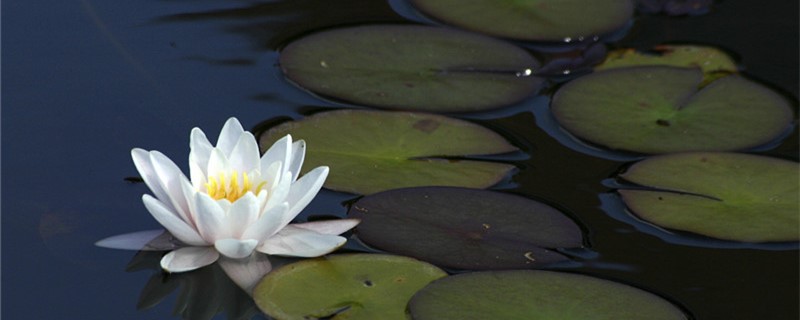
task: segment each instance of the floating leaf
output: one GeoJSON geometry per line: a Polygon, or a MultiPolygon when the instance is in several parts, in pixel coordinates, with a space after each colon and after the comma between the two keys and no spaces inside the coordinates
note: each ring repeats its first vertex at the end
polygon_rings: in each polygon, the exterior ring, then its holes
{"type": "Polygon", "coordinates": [[[515,271],[496,271],[461,274],[434,281],[415,295],[409,303],[409,310],[412,318],[417,320],[436,319],[532,319],[597,319],[630,320],[646,319],[650,320],[687,319],[686,315],[676,306],[654,294],[624,284],[582,275],[559,272],[532,270],[517,270],[515,271]]]}
{"type": "Polygon", "coordinates": [[[376,25],[336,29],[312,34],[291,43],[281,51],[280,66],[287,77],[302,87],[319,94],[355,103],[390,109],[417,110],[440,112],[464,112],[490,109],[512,104],[521,100],[537,90],[542,80],[528,75],[540,64],[524,50],[503,41],[475,34],[443,28],[407,25],[376,25]]]}
{"type": "Polygon", "coordinates": [[[648,65],[657,65],[700,68],[704,74],[704,83],[710,82],[724,76],[733,73],[737,73],[738,69],[734,60],[723,51],[714,47],[686,45],[660,45],[655,47],[654,53],[646,53],[639,52],[633,49],[620,49],[609,52],[605,61],[601,64],[595,67],[595,70],[604,70],[614,68],[648,65]]]}
{"type": "Polygon", "coordinates": [[[703,73],[697,69],[656,66],[621,68],[599,72],[576,79],[563,86],[554,96],[551,104],[552,112],[562,127],[571,133],[586,140],[614,149],[646,153],[664,153],[688,151],[724,151],[750,148],[769,142],[787,129],[792,120],[792,112],[787,101],[780,95],[763,86],[739,76],[727,76],[698,89],[703,73]]]}
{"type": "Polygon", "coordinates": [[[630,0],[530,0],[526,1],[512,0],[412,0],[413,4],[422,12],[446,23],[470,30],[484,33],[495,36],[534,41],[560,41],[568,42],[581,40],[612,32],[623,27],[632,16],[634,5],[630,0]]]}
{"type": "Polygon", "coordinates": [[[582,247],[582,234],[580,229],[573,221],[557,210],[542,203],[518,196],[493,191],[446,187],[424,187],[391,190],[362,198],[351,206],[349,216],[362,220],[356,231],[360,240],[371,246],[387,251],[413,257],[445,267],[463,269],[497,269],[530,268],[568,259],[552,249],[582,247]]]}
{"type": "Polygon", "coordinates": [[[406,319],[405,311],[407,303],[413,294],[433,280],[446,276],[445,272],[429,264],[406,257],[374,254],[347,254],[302,261],[284,266],[266,275],[255,289],[253,297],[260,309],[271,316],[281,320],[290,319],[314,319],[332,317],[331,319],[406,319]]]}
{"type": "Polygon", "coordinates": [[[687,231],[721,239],[752,242],[785,241],[800,241],[800,200],[798,184],[799,169],[796,162],[754,155],[727,153],[687,153],[655,157],[644,160],[632,166],[621,177],[631,182],[658,190],[619,190],[626,205],[638,216],[647,221],[666,228],[687,231]]]}
{"type": "Polygon", "coordinates": [[[333,190],[364,194],[402,187],[440,185],[485,188],[497,183],[514,167],[507,164],[482,161],[443,159],[438,157],[459,157],[469,155],[492,154],[515,151],[517,149],[499,135],[483,127],[464,121],[436,115],[404,112],[342,110],[316,114],[297,121],[284,123],[265,132],[260,138],[261,146],[270,146],[274,141],[287,134],[306,141],[308,148],[303,169],[307,170],[324,165],[332,168],[324,186],[333,190]]]}

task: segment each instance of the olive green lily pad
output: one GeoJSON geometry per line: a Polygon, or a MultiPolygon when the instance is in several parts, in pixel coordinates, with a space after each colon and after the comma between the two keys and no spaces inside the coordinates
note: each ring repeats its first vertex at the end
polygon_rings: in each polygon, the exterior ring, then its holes
{"type": "Polygon", "coordinates": [[[701,88],[698,87],[703,78],[703,72],[697,69],[657,66],[618,68],[594,73],[571,81],[558,90],[551,103],[551,109],[559,124],[572,134],[587,141],[613,149],[645,153],[667,153],[689,151],[725,151],[746,149],[762,145],[776,138],[788,128],[792,120],[792,113],[788,101],[778,94],[763,86],[739,76],[733,75],[721,78],[701,88]]]}
{"type": "Polygon", "coordinates": [[[642,319],[657,320],[688,319],[681,309],[657,295],[624,284],[582,275],[559,272],[532,270],[517,270],[515,271],[496,271],[461,274],[434,281],[415,295],[409,303],[409,311],[413,319],[418,320],[434,319],[439,320],[456,319],[460,320],[477,319],[514,319],[549,320],[553,319],[636,320],[642,319]]]}
{"type": "Polygon", "coordinates": [[[330,173],[325,183],[325,188],[359,194],[367,194],[395,188],[436,185],[484,188],[496,184],[515,167],[508,164],[484,161],[454,159],[450,157],[457,157],[503,153],[518,150],[497,133],[473,123],[437,115],[405,112],[341,110],[311,115],[301,120],[284,123],[272,128],[260,136],[262,151],[283,136],[290,134],[296,139],[303,139],[308,143],[303,173],[318,166],[330,166],[330,173]]]}
{"type": "Polygon", "coordinates": [[[492,191],[447,187],[421,187],[391,190],[361,198],[351,206],[348,216],[362,220],[356,230],[359,240],[373,247],[390,252],[414,257],[444,267],[462,269],[498,269],[533,268],[569,259],[554,249],[582,247],[582,233],[580,227],[561,212],[547,205],[524,197],[492,191]]]}
{"type": "Polygon", "coordinates": [[[599,71],[614,68],[649,65],[658,65],[699,68],[704,72],[704,83],[707,83],[727,75],[739,72],[735,62],[728,54],[721,50],[716,48],[707,46],[685,45],[659,45],[654,48],[654,53],[640,52],[633,49],[620,49],[609,52],[605,60],[602,64],[596,66],[595,70],[599,71]]]}
{"type": "Polygon", "coordinates": [[[433,265],[405,257],[375,254],[348,254],[346,255],[334,255],[323,258],[305,260],[284,266],[266,275],[254,290],[253,298],[260,309],[272,317],[282,320],[295,319],[316,319],[320,318],[333,319],[406,319],[405,309],[408,301],[414,293],[435,279],[446,277],[446,273],[433,265]]]}
{"type": "Polygon", "coordinates": [[[497,39],[461,31],[434,27],[407,25],[375,25],[335,29],[312,34],[291,43],[281,51],[280,66],[287,77],[302,87],[321,95],[353,103],[392,109],[443,112],[465,112],[491,109],[513,104],[536,92],[543,79],[527,75],[540,64],[523,49],[497,39]]]}
{"type": "Polygon", "coordinates": [[[627,0],[511,0],[412,0],[413,5],[422,12],[436,19],[462,28],[495,36],[534,41],[549,41],[568,42],[581,40],[612,32],[624,26],[631,17],[634,9],[633,1],[627,0]]]}
{"type": "Polygon", "coordinates": [[[628,181],[655,189],[651,190],[619,190],[623,200],[630,210],[642,219],[665,228],[686,231],[721,239],[748,242],[800,241],[800,171],[796,162],[761,156],[731,153],[709,153],[699,152],[659,156],[646,159],[630,167],[621,177],[628,181]]]}

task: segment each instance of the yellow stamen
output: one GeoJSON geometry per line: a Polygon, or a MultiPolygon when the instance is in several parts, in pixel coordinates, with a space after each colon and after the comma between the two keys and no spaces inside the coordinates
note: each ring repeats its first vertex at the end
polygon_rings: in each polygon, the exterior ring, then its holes
{"type": "Polygon", "coordinates": [[[266,184],[266,181],[260,181],[254,188],[250,176],[246,173],[242,173],[241,178],[242,182],[240,187],[239,178],[239,174],[236,170],[232,170],[229,177],[223,172],[219,173],[218,177],[209,177],[207,182],[205,185],[207,192],[207,194],[216,200],[225,199],[233,202],[245,195],[248,192],[252,192],[257,195],[266,184]]]}

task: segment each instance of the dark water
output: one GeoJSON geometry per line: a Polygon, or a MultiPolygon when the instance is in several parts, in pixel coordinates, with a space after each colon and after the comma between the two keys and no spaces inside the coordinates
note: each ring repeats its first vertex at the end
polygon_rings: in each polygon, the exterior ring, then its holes
{"type": "MultiPolygon", "coordinates": [[[[128,155],[132,147],[161,150],[185,169],[189,130],[196,125],[215,135],[225,118],[237,116],[247,128],[274,117],[297,117],[309,107],[327,105],[284,82],[275,68],[276,47],[302,32],[322,27],[355,23],[404,21],[382,0],[203,1],[155,0],[129,1],[64,0],[34,1],[3,1],[2,8],[2,318],[6,319],[169,319],[176,301],[175,294],[146,311],[136,310],[139,293],[156,270],[124,272],[134,253],[95,248],[93,242],[106,236],[159,227],[144,209],[139,197],[147,191],[145,185],[128,183],[122,179],[137,174],[128,155]]],[[[511,183],[520,187],[507,190],[559,204],[590,228],[588,237],[597,256],[572,270],[628,283],[660,293],[687,308],[698,319],[798,319],[799,257],[797,250],[718,249],[672,245],[612,218],[599,209],[599,194],[609,190],[600,183],[625,164],[583,155],[563,146],[536,126],[534,117],[523,105],[519,114],[480,122],[504,134],[531,156],[515,162],[521,168],[511,183]]],[[[646,48],[662,42],[693,42],[717,45],[737,54],[748,75],[771,84],[796,99],[798,92],[798,1],[761,2],[721,0],[710,15],[688,18],[642,17],[619,45],[646,48]]],[[[349,196],[327,192],[313,202],[308,211],[342,215],[345,209],[338,203],[349,196]]],[[[797,160],[798,133],[796,129],[781,146],[763,153],[797,160]]]]}

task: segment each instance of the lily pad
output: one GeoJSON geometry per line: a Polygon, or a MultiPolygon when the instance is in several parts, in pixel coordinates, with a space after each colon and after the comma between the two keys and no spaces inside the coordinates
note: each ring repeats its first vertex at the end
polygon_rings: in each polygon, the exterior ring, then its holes
{"type": "Polygon", "coordinates": [[[792,112],[785,98],[765,87],[742,77],[733,75],[719,79],[699,89],[704,74],[698,69],[657,66],[645,66],[613,69],[594,73],[574,80],[566,84],[555,94],[551,103],[552,112],[558,121],[566,130],[580,138],[613,149],[645,153],[667,153],[689,151],[723,151],[747,149],[764,144],[776,138],[788,128],[792,120],[792,112]]]}
{"type": "Polygon", "coordinates": [[[452,157],[503,153],[518,150],[502,137],[490,130],[472,123],[442,116],[420,113],[352,110],[341,110],[311,115],[301,120],[284,123],[268,130],[260,138],[261,146],[270,146],[273,142],[287,134],[292,134],[294,138],[305,140],[308,146],[303,171],[324,165],[332,168],[324,186],[334,190],[362,194],[368,194],[395,188],[436,185],[484,188],[496,184],[515,167],[504,163],[458,159],[452,157]]]}
{"type": "Polygon", "coordinates": [[[425,14],[449,24],[473,31],[501,37],[534,41],[562,41],[566,42],[577,41],[612,32],[624,26],[630,19],[634,10],[633,0],[594,0],[590,1],[576,0],[474,0],[470,1],[456,0],[412,0],[413,5],[425,14]]]}
{"type": "Polygon", "coordinates": [[[316,319],[320,318],[333,319],[406,319],[405,311],[407,303],[413,294],[433,280],[447,276],[445,272],[427,263],[404,257],[374,254],[349,254],[347,255],[334,255],[323,258],[302,261],[284,266],[266,275],[254,290],[253,298],[260,309],[272,317],[283,320],[290,319],[316,319]]]}
{"type": "Polygon", "coordinates": [[[655,294],[623,284],[583,275],[559,272],[532,270],[515,270],[513,271],[499,271],[479,272],[456,275],[434,281],[416,294],[409,303],[409,311],[413,319],[419,320],[434,319],[527,319],[536,320],[563,319],[656,320],[687,319],[686,315],[676,306],[655,294]]]}
{"type": "Polygon", "coordinates": [[[513,104],[535,92],[540,86],[542,79],[530,76],[531,71],[538,68],[539,62],[521,48],[494,38],[450,29],[410,25],[375,25],[336,29],[312,34],[291,43],[281,51],[280,66],[287,77],[302,87],[321,95],[354,103],[390,109],[431,111],[436,112],[465,112],[491,109],[513,104]]]}
{"type": "Polygon", "coordinates": [[[658,65],[699,68],[704,72],[704,83],[707,83],[727,75],[739,72],[735,62],[728,54],[721,50],[713,47],[688,45],[659,45],[654,48],[654,52],[640,52],[633,49],[620,49],[609,52],[605,61],[601,64],[596,66],[595,70],[604,70],[614,68],[648,65],[658,65]]]}
{"type": "Polygon", "coordinates": [[[796,162],[754,155],[730,153],[687,153],[655,157],[644,160],[630,167],[621,177],[628,181],[655,189],[651,190],[618,190],[625,204],[639,217],[649,222],[665,228],[686,231],[721,239],[750,242],[800,241],[800,194],[798,179],[800,171],[796,162]]]}
{"type": "Polygon", "coordinates": [[[462,269],[498,269],[533,268],[569,259],[553,249],[582,247],[582,232],[578,225],[562,213],[548,205],[523,197],[492,191],[447,187],[424,187],[392,190],[361,198],[351,206],[348,215],[362,220],[356,231],[360,240],[369,245],[382,250],[413,257],[444,267],[462,269]]]}

